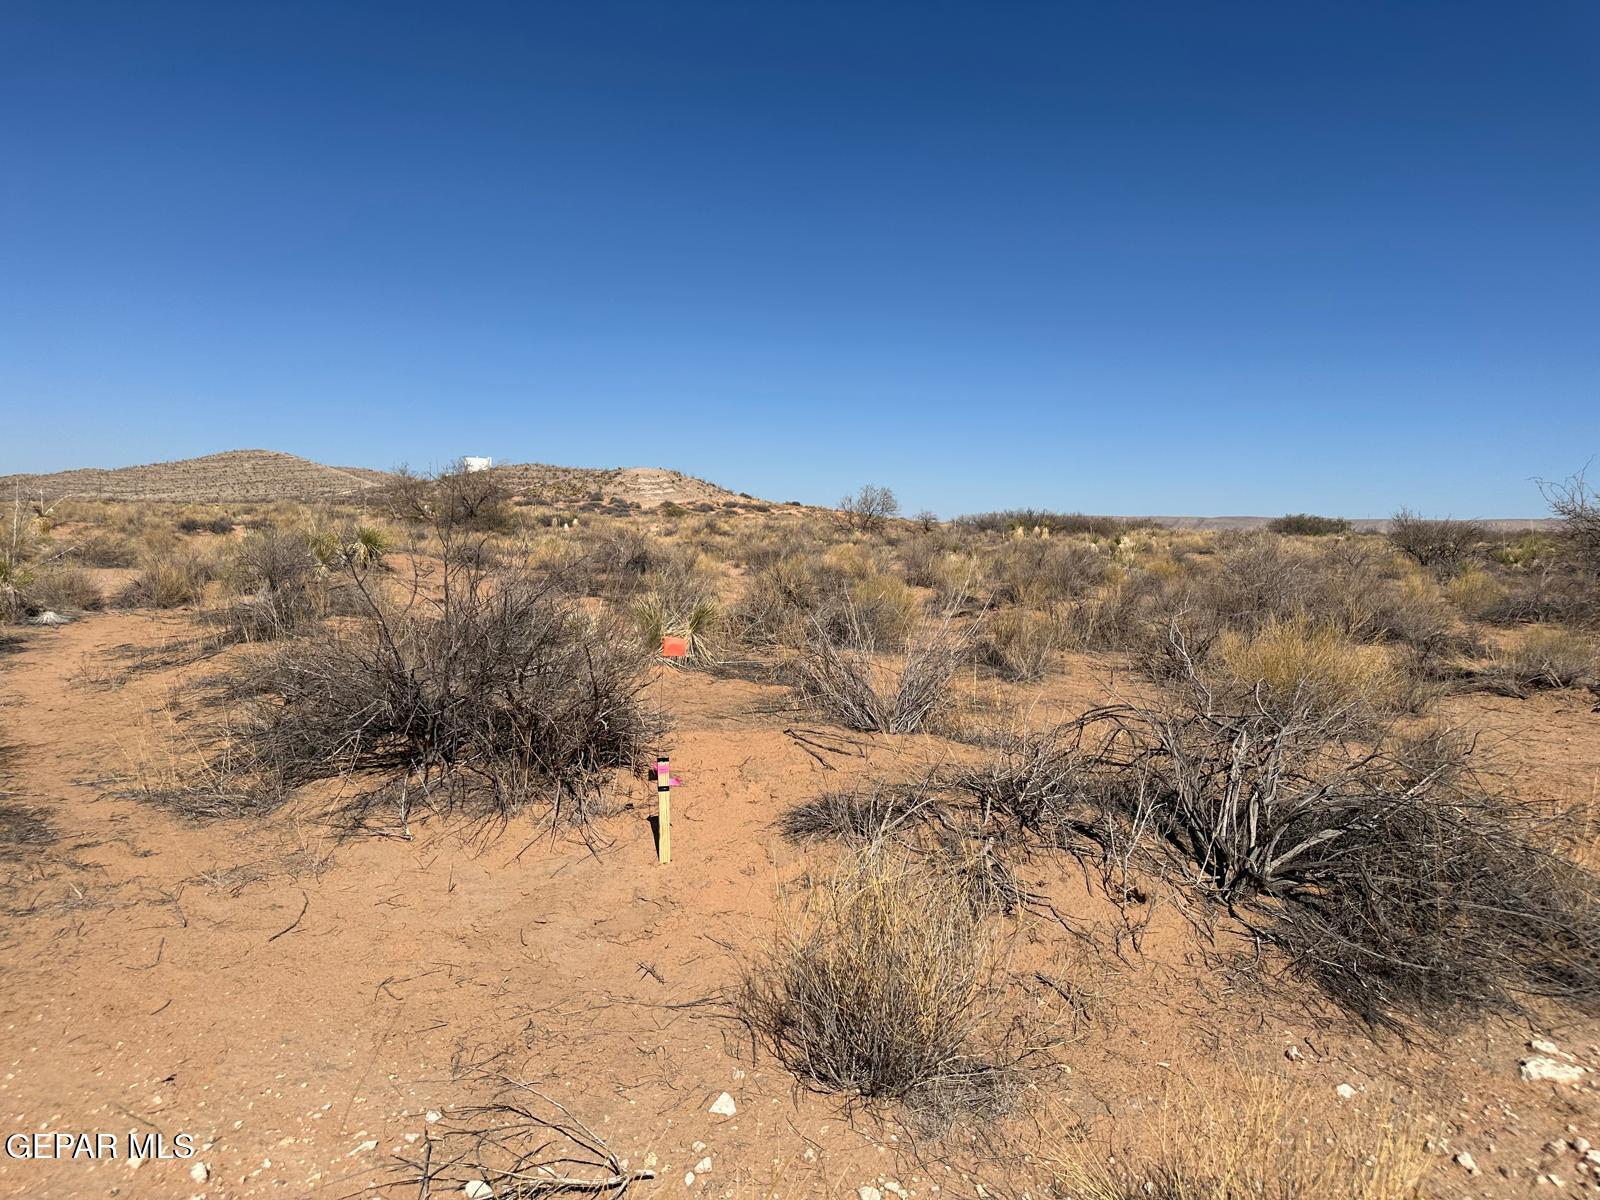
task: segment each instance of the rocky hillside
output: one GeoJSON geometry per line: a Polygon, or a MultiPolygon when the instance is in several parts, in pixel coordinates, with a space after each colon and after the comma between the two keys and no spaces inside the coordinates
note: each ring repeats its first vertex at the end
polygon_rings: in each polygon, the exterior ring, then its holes
{"type": "Polygon", "coordinates": [[[330,467],[287,453],[259,449],[229,451],[191,459],[110,469],[83,468],[47,474],[19,474],[0,477],[0,497],[20,493],[52,500],[64,497],[223,503],[297,499],[328,499],[355,495],[390,478],[386,473],[363,468],[330,467]]]}

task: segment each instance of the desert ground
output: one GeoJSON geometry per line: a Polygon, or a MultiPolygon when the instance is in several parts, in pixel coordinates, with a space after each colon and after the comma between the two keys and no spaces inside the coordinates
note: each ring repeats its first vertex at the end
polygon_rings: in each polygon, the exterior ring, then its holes
{"type": "Polygon", "coordinates": [[[1307,518],[1261,529],[1190,529],[1047,513],[906,519],[870,488],[835,512],[738,496],[674,473],[519,468],[404,477],[223,457],[153,478],[14,483],[0,637],[0,1106],[9,1133],[115,1133],[116,1157],[0,1157],[0,1193],[57,1197],[640,1196],[1348,1198],[1551,1196],[1600,1192],[1600,766],[1595,586],[1576,519],[1516,530],[1407,517],[1380,534],[1307,518]],[[658,861],[657,756],[671,755],[671,862],[658,861]],[[159,1134],[169,1156],[129,1159],[128,1133],[159,1134]]]}

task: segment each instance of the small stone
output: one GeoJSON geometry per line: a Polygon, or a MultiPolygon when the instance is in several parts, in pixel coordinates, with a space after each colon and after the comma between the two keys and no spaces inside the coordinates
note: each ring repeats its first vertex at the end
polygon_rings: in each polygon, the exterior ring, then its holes
{"type": "Polygon", "coordinates": [[[858,1190],[858,1200],[883,1200],[883,1196],[881,1191],[877,1187],[869,1185],[863,1185],[858,1190]]]}
{"type": "Polygon", "coordinates": [[[1454,1161],[1470,1174],[1475,1175],[1479,1174],[1480,1170],[1471,1154],[1464,1150],[1457,1153],[1454,1157],[1454,1161]]]}
{"type": "Polygon", "coordinates": [[[713,1164],[712,1158],[708,1156],[702,1158],[695,1164],[694,1171],[701,1174],[711,1171],[713,1164]]]}
{"type": "Polygon", "coordinates": [[[437,1110],[429,1110],[425,1115],[425,1120],[429,1123],[436,1123],[442,1119],[442,1113],[437,1110]]]}
{"type": "Polygon", "coordinates": [[[1552,1155],[1561,1155],[1567,1152],[1568,1146],[1567,1142],[1561,1139],[1556,1139],[1546,1143],[1543,1148],[1548,1153],[1552,1155]]]}
{"type": "Polygon", "coordinates": [[[1302,1055],[1297,1046],[1291,1045],[1285,1051],[1285,1058],[1291,1061],[1299,1061],[1302,1055]]]}
{"type": "Polygon", "coordinates": [[[908,1194],[906,1190],[898,1181],[893,1180],[889,1180],[884,1183],[884,1190],[903,1200],[907,1200],[908,1194]]]}
{"type": "Polygon", "coordinates": [[[467,1200],[491,1200],[494,1194],[491,1186],[483,1180],[470,1180],[463,1186],[463,1192],[467,1200]]]}
{"type": "Polygon", "coordinates": [[[1593,1169],[1600,1168],[1600,1151],[1590,1149],[1583,1154],[1582,1161],[1588,1164],[1593,1169]]]}
{"type": "Polygon", "coordinates": [[[1559,1047],[1554,1043],[1544,1039],[1535,1038],[1528,1042],[1529,1048],[1542,1055],[1557,1055],[1561,1054],[1559,1047]]]}
{"type": "Polygon", "coordinates": [[[656,1153],[652,1151],[647,1153],[644,1159],[644,1168],[655,1168],[658,1164],[658,1159],[656,1153]]]}
{"type": "Polygon", "coordinates": [[[1589,1139],[1580,1136],[1573,1139],[1572,1146],[1574,1152],[1581,1156],[1589,1153],[1592,1147],[1589,1139]]]}
{"type": "Polygon", "coordinates": [[[1582,1066],[1563,1062],[1544,1056],[1535,1056],[1521,1061],[1519,1074],[1523,1082],[1548,1082],[1566,1084],[1580,1083],[1587,1072],[1582,1066]]]}
{"type": "Polygon", "coordinates": [[[1351,1085],[1347,1083],[1342,1083],[1336,1087],[1336,1093],[1340,1099],[1347,1100],[1354,1098],[1357,1093],[1355,1088],[1351,1085]]]}
{"type": "Polygon", "coordinates": [[[709,1107],[709,1111],[714,1114],[730,1117],[737,1114],[737,1105],[730,1093],[723,1091],[709,1107]]]}
{"type": "Polygon", "coordinates": [[[128,1164],[131,1169],[137,1169],[143,1165],[144,1159],[140,1156],[136,1154],[131,1154],[128,1159],[128,1164]]]}
{"type": "Polygon", "coordinates": [[[694,1171],[685,1172],[684,1181],[684,1187],[692,1187],[696,1178],[694,1171]]]}
{"type": "Polygon", "coordinates": [[[190,1167],[189,1174],[192,1180],[198,1183],[207,1181],[209,1175],[209,1168],[204,1162],[197,1162],[190,1167]]]}

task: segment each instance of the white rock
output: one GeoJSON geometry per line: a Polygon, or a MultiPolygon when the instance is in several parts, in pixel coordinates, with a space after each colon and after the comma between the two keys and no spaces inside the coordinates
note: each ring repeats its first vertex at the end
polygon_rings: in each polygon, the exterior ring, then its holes
{"type": "Polygon", "coordinates": [[[730,1116],[737,1115],[737,1105],[730,1093],[723,1091],[709,1107],[710,1112],[717,1115],[730,1116]]]}
{"type": "Polygon", "coordinates": [[[692,1187],[696,1178],[694,1171],[688,1171],[684,1177],[684,1187],[692,1187]]]}
{"type": "Polygon", "coordinates": [[[892,1180],[884,1182],[884,1190],[893,1194],[903,1200],[907,1200],[908,1192],[898,1181],[892,1180]]]}
{"type": "Polygon", "coordinates": [[[1520,1062],[1520,1077],[1525,1082],[1549,1082],[1567,1084],[1575,1084],[1581,1081],[1587,1072],[1582,1066],[1563,1062],[1544,1056],[1534,1056],[1520,1062]]]}
{"type": "Polygon", "coordinates": [[[695,1164],[694,1171],[703,1174],[709,1172],[713,1166],[713,1162],[711,1156],[704,1157],[695,1164]]]}
{"type": "Polygon", "coordinates": [[[1591,1168],[1600,1168],[1600,1151],[1590,1149],[1584,1153],[1582,1161],[1590,1165],[1591,1168]]]}
{"type": "Polygon", "coordinates": [[[425,1120],[430,1123],[436,1123],[442,1119],[442,1113],[437,1110],[429,1110],[425,1115],[425,1120]]]}
{"type": "Polygon", "coordinates": [[[351,1155],[368,1152],[376,1148],[378,1144],[376,1140],[367,1140],[360,1143],[351,1151],[351,1155]]]}
{"type": "Polygon", "coordinates": [[[137,1169],[143,1165],[144,1159],[140,1156],[136,1154],[131,1154],[128,1159],[128,1164],[131,1169],[137,1169]]]}
{"type": "Polygon", "coordinates": [[[1556,1044],[1547,1040],[1535,1038],[1528,1042],[1529,1048],[1542,1055],[1558,1055],[1562,1053],[1556,1044]]]}
{"type": "Polygon", "coordinates": [[[463,1186],[463,1192],[467,1200],[491,1200],[494,1194],[491,1186],[483,1180],[470,1180],[463,1186]]]}
{"type": "Polygon", "coordinates": [[[869,1185],[863,1185],[858,1190],[858,1200],[883,1200],[882,1192],[877,1187],[869,1185]]]}
{"type": "Polygon", "coordinates": [[[1552,1155],[1560,1155],[1565,1153],[1568,1148],[1567,1142],[1561,1139],[1556,1139],[1545,1143],[1543,1149],[1548,1153],[1552,1155]]]}
{"type": "Polygon", "coordinates": [[[1291,1045],[1285,1051],[1285,1058],[1291,1061],[1297,1061],[1301,1059],[1302,1055],[1297,1046],[1291,1045]]]}
{"type": "Polygon", "coordinates": [[[1589,1139],[1580,1136],[1573,1139],[1572,1146],[1574,1152],[1580,1155],[1585,1155],[1589,1153],[1592,1147],[1589,1139]]]}
{"type": "Polygon", "coordinates": [[[204,1162],[197,1162],[190,1167],[189,1174],[192,1180],[196,1182],[205,1182],[209,1176],[209,1168],[204,1162]]]}
{"type": "Polygon", "coordinates": [[[1480,1173],[1480,1169],[1477,1165],[1472,1155],[1464,1150],[1457,1153],[1454,1157],[1454,1161],[1470,1174],[1475,1175],[1480,1173]]]}
{"type": "Polygon", "coordinates": [[[1336,1087],[1336,1093],[1341,1099],[1346,1100],[1354,1098],[1357,1093],[1355,1088],[1351,1085],[1347,1083],[1342,1083],[1336,1087]]]}

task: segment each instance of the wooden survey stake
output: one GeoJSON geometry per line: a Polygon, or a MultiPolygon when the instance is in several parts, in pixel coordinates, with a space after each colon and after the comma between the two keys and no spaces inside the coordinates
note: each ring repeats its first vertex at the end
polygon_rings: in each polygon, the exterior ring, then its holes
{"type": "Polygon", "coordinates": [[[669,759],[663,756],[658,758],[656,766],[658,805],[658,861],[663,864],[669,863],[671,858],[670,818],[671,812],[671,779],[669,759]]]}

